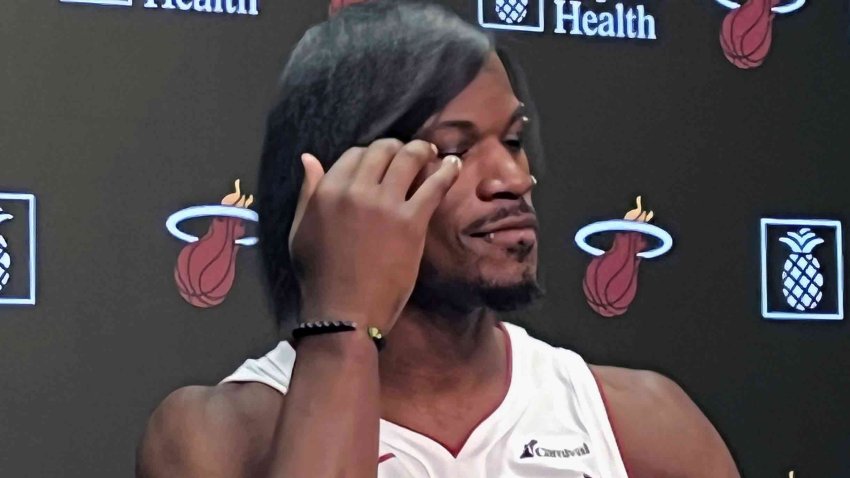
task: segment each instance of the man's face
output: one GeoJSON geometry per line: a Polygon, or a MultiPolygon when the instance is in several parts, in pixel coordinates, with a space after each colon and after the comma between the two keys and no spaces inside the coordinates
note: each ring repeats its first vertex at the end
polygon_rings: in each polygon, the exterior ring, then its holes
{"type": "MultiPolygon", "coordinates": [[[[420,273],[411,301],[416,306],[429,310],[438,310],[448,307],[447,311],[468,312],[482,305],[497,310],[513,310],[529,303],[541,294],[537,282],[537,226],[531,199],[532,182],[528,160],[521,141],[525,122],[521,101],[516,98],[503,65],[494,52],[475,79],[441,111],[427,120],[416,137],[435,143],[441,154],[455,154],[461,158],[463,167],[457,180],[441,203],[430,221],[420,273]]],[[[417,179],[417,184],[440,166],[436,163],[428,167],[417,179]]]]}

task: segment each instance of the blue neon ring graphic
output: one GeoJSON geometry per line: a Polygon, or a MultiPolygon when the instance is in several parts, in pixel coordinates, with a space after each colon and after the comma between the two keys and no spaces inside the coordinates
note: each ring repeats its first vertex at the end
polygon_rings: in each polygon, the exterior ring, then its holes
{"type": "MultiPolygon", "coordinates": [[[[185,233],[178,228],[179,223],[185,220],[203,217],[229,217],[242,219],[255,222],[258,222],[258,215],[254,210],[232,206],[218,205],[202,205],[188,207],[172,214],[166,221],[166,226],[169,232],[176,238],[188,243],[192,243],[198,241],[198,237],[185,233]]],[[[258,238],[254,237],[244,237],[234,241],[236,245],[251,246],[258,244],[258,238]]]]}
{"type": "Polygon", "coordinates": [[[602,250],[591,246],[587,243],[587,238],[594,234],[603,232],[624,231],[632,231],[652,236],[660,240],[663,243],[658,247],[652,250],[642,252],[637,254],[638,257],[649,259],[657,258],[665,254],[672,248],[673,242],[672,236],[664,230],[654,225],[641,222],[625,220],[607,220],[590,224],[583,227],[576,233],[575,241],[579,248],[588,253],[595,256],[600,256],[606,252],[602,250]]]}
{"type": "MultiPolygon", "coordinates": [[[[793,2],[786,5],[773,7],[771,10],[775,13],[780,14],[784,14],[793,12],[800,9],[806,2],[806,0],[797,0],[793,2]]],[[[740,4],[732,0],[716,0],[719,4],[730,9],[736,9],[740,7],[740,4]]]]}

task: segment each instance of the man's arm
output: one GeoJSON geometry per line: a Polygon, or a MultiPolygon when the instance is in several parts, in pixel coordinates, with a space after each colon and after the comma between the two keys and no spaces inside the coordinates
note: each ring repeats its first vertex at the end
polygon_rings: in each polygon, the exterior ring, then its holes
{"type": "Polygon", "coordinates": [[[136,463],[136,478],[154,478],[177,477],[238,478],[243,476],[244,450],[243,446],[245,442],[240,424],[226,396],[209,387],[190,386],[182,388],[170,394],[152,414],[137,452],[136,463]]]}
{"type": "Polygon", "coordinates": [[[590,366],[599,381],[607,400],[608,412],[615,429],[621,453],[632,478],[741,478],[729,450],[718,432],[696,405],[675,382],[655,372],[602,366],[590,366]]]}
{"type": "MultiPolygon", "coordinates": [[[[446,156],[436,171],[429,171],[437,159],[438,147],[418,139],[406,144],[394,139],[379,139],[366,148],[352,146],[325,172],[318,158],[306,153],[301,157],[305,173],[288,241],[301,293],[301,321],[348,320],[389,333],[413,289],[423,253],[430,218],[458,176],[462,164],[457,156],[446,156]]],[[[139,476],[154,478],[191,477],[312,478],[375,478],[377,471],[380,411],[380,383],[376,345],[364,330],[306,336],[300,340],[288,392],[278,412],[267,416],[275,421],[271,441],[252,440],[250,424],[241,423],[231,401],[215,401],[193,388],[171,397],[156,412],[142,445],[139,476]],[[269,452],[261,464],[249,462],[258,447],[269,452]]]]}
{"type": "Polygon", "coordinates": [[[221,387],[185,387],[169,395],[152,415],[137,454],[136,478],[204,478],[375,477],[378,453],[379,391],[377,354],[373,341],[364,333],[344,332],[304,338],[300,344],[289,390],[285,398],[277,398],[276,403],[250,392],[241,397],[235,392],[221,387]]]}

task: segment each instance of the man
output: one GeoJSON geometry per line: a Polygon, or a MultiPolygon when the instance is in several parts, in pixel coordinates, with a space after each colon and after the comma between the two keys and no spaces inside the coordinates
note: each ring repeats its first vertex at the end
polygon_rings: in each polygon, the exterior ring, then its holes
{"type": "Polygon", "coordinates": [[[646,478],[739,476],[729,452],[714,427],[675,383],[653,372],[587,365],[577,354],[539,342],[517,326],[499,321],[499,313],[525,307],[543,294],[537,282],[537,224],[530,193],[536,183],[527,149],[535,151],[533,109],[517,70],[494,47],[491,39],[437,5],[379,1],[349,7],[307,33],[291,55],[281,82],[282,98],[270,117],[261,171],[258,205],[266,273],[279,318],[300,322],[294,343],[284,342],[260,360],[250,360],[216,387],[186,387],[169,395],[153,414],[138,452],[138,477],[275,477],[280,478],[367,477],[396,478],[539,477],[646,478]]]}

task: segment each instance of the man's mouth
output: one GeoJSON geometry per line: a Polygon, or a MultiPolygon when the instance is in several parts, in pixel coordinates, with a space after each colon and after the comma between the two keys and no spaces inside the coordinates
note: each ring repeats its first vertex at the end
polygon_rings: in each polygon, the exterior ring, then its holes
{"type": "Polygon", "coordinates": [[[531,244],[536,242],[538,223],[535,214],[523,214],[525,215],[513,216],[502,219],[469,234],[472,238],[481,239],[487,243],[505,246],[511,246],[519,243],[526,244],[531,244]]]}

